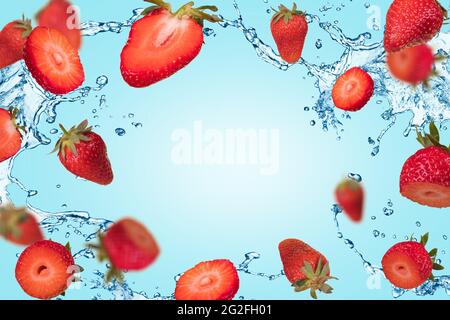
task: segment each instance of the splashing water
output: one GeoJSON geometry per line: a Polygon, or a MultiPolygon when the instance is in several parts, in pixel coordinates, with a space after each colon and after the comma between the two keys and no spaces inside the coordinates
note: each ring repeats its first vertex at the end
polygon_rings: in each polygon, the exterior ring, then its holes
{"type": "MultiPolygon", "coordinates": [[[[401,84],[391,78],[385,67],[383,47],[382,43],[365,44],[371,37],[371,33],[364,33],[355,38],[348,38],[336,25],[326,22],[322,22],[318,16],[307,14],[308,23],[317,23],[330,37],[334,41],[343,47],[343,52],[338,61],[330,64],[318,66],[301,59],[298,64],[306,68],[308,75],[316,79],[315,86],[320,94],[313,108],[321,122],[323,130],[334,129],[339,137],[343,130],[343,124],[336,114],[331,98],[331,88],[337,77],[351,66],[363,66],[374,78],[376,96],[387,99],[391,107],[380,116],[389,123],[388,127],[382,131],[376,141],[369,139],[374,157],[379,151],[379,146],[384,135],[394,124],[398,115],[409,112],[413,115],[405,135],[415,126],[423,126],[431,120],[442,123],[450,119],[449,101],[450,97],[450,75],[444,62],[437,65],[438,76],[431,83],[432,88],[428,91],[418,88],[414,91],[409,87],[401,84]]],[[[0,204],[10,203],[7,187],[13,184],[19,187],[29,198],[36,195],[38,191],[30,190],[11,174],[15,159],[28,150],[50,144],[51,140],[38,129],[42,120],[53,124],[57,116],[56,109],[60,104],[80,102],[92,92],[102,90],[108,83],[108,78],[104,76],[97,77],[96,85],[83,87],[65,96],[54,95],[45,91],[36,83],[27,70],[25,64],[21,61],[0,71],[0,105],[4,107],[18,107],[21,112],[18,121],[26,130],[22,149],[16,157],[0,164],[0,204]]],[[[105,230],[113,223],[106,219],[98,219],[91,217],[89,213],[76,211],[51,213],[32,206],[27,202],[30,211],[34,213],[47,233],[51,235],[61,235],[80,244],[93,240],[99,230],[105,230]]],[[[165,296],[157,292],[152,295],[147,293],[134,291],[128,283],[113,282],[109,284],[104,283],[104,272],[97,270],[95,272],[81,275],[82,283],[94,295],[91,299],[174,299],[173,293],[165,296]]],[[[238,6],[234,3],[238,18],[234,20],[223,19],[220,25],[223,29],[236,28],[241,30],[246,39],[253,47],[258,57],[282,71],[293,67],[282,60],[271,47],[266,44],[259,38],[255,29],[246,27],[238,6]]],[[[143,9],[135,9],[131,17],[124,22],[85,22],[81,27],[83,36],[95,36],[101,33],[120,33],[130,27],[139,17],[143,9]]],[[[260,258],[259,254],[253,252],[245,255],[245,259],[237,268],[239,272],[271,280],[275,280],[283,276],[283,272],[272,274],[251,271],[249,267],[252,262],[260,258]]],[[[339,236],[362,259],[365,270],[370,274],[379,274],[382,270],[368,262],[350,239],[346,239],[340,230],[338,219],[340,208],[334,205],[333,212],[339,236]]],[[[450,276],[441,276],[434,282],[428,282],[413,291],[417,295],[431,295],[439,288],[444,288],[450,295],[450,276]]],[[[433,46],[439,49],[439,55],[447,56],[450,49],[450,34],[442,33],[433,42],[433,46]]],[[[74,257],[80,265],[93,260],[96,254],[88,248],[74,253],[74,257]]],[[[206,28],[204,32],[206,36],[216,36],[215,30],[206,28]]],[[[395,288],[393,296],[398,297],[405,292],[395,288]]],[[[361,177],[357,175],[348,176],[356,181],[361,177]]],[[[143,126],[136,122],[136,126],[143,126]]]]}

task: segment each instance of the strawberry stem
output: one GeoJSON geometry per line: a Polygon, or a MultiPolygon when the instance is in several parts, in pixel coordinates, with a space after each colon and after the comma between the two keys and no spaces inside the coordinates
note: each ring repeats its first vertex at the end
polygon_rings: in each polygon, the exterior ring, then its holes
{"type": "Polygon", "coordinates": [[[276,23],[280,21],[282,18],[286,25],[287,24],[288,24],[291,19],[296,16],[303,16],[306,14],[305,13],[299,10],[297,10],[297,5],[295,2],[292,9],[291,10],[287,8],[287,7],[283,5],[279,5],[278,11],[273,8],[272,9],[275,13],[273,17],[272,18],[273,22],[276,23]]]}
{"type": "Polygon", "coordinates": [[[417,141],[425,148],[426,148],[434,146],[441,147],[449,150],[450,152],[450,147],[445,146],[440,143],[440,135],[439,130],[433,121],[431,121],[429,127],[429,133],[425,133],[425,135],[424,135],[419,131],[418,127],[416,127],[417,137],[417,141]]]}

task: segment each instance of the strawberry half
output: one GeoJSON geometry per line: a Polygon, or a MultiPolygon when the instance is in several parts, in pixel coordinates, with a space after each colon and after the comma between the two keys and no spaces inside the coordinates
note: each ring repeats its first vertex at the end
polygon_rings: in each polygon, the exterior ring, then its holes
{"type": "Polygon", "coordinates": [[[374,92],[374,82],[371,76],[364,70],[358,67],[355,67],[350,69],[340,76],[335,83],[332,92],[332,98],[336,107],[343,110],[353,112],[358,111],[364,107],[370,100],[374,92]]]}
{"type": "Polygon", "coordinates": [[[363,217],[364,201],[364,191],[361,184],[351,179],[346,179],[341,183],[340,183],[336,189],[335,194],[336,201],[350,219],[354,222],[361,222],[363,217]]]}
{"type": "Polygon", "coordinates": [[[432,39],[440,30],[447,15],[447,11],[435,0],[394,0],[388,10],[386,18],[386,25],[384,37],[384,47],[387,52],[393,52],[405,48],[425,43],[432,39]]]}
{"type": "Polygon", "coordinates": [[[328,294],[332,294],[333,288],[326,283],[328,280],[337,278],[330,276],[330,268],[327,259],[320,253],[301,240],[293,239],[288,239],[283,241],[279,245],[279,251],[283,266],[285,275],[294,288],[296,292],[302,292],[306,290],[310,290],[311,297],[317,300],[317,291],[328,294]]]}
{"type": "Polygon", "coordinates": [[[0,208],[0,234],[7,240],[18,245],[28,246],[36,242],[44,240],[43,234],[38,222],[34,216],[28,212],[27,208],[18,208],[8,205],[0,208]]]}
{"type": "Polygon", "coordinates": [[[21,147],[22,141],[22,136],[21,131],[25,131],[23,127],[18,126],[16,122],[16,118],[20,110],[14,108],[10,111],[0,108],[0,163],[11,158],[19,152],[21,147]]]}
{"type": "Polygon", "coordinates": [[[78,53],[63,34],[55,29],[44,27],[36,27],[29,36],[24,49],[24,58],[27,66],[34,79],[46,90],[54,94],[66,94],[80,87],[84,81],[85,77],[83,68],[78,53]]]}
{"type": "Polygon", "coordinates": [[[193,9],[193,2],[186,4],[173,14],[170,4],[160,0],[145,0],[156,5],[144,11],[145,17],[135,22],[132,26],[128,41],[121,54],[121,71],[123,78],[130,86],[138,88],[147,87],[172,75],[190,63],[199,53],[202,47],[204,38],[202,27],[204,19],[213,22],[221,21],[217,16],[206,14],[204,10],[218,11],[215,6],[204,6],[193,9]]]}
{"type": "Polygon", "coordinates": [[[51,28],[58,30],[65,36],[76,50],[80,50],[82,39],[79,22],[79,14],[75,9],[71,10],[72,4],[66,0],[50,0],[47,5],[38,12],[36,18],[39,26],[51,28]]]}
{"type": "Polygon", "coordinates": [[[23,59],[23,50],[27,39],[32,29],[31,20],[23,18],[21,20],[17,20],[9,23],[4,27],[0,33],[0,45],[2,48],[0,51],[0,69],[15,63],[16,62],[23,59]]]}
{"type": "Polygon", "coordinates": [[[175,292],[175,300],[232,300],[239,289],[239,279],[237,271],[234,265],[228,260],[223,259],[204,262],[198,264],[184,273],[177,282],[175,292]]]}
{"type": "Polygon", "coordinates": [[[443,270],[444,267],[436,263],[437,248],[428,252],[425,248],[429,237],[428,233],[421,237],[421,242],[410,241],[399,243],[390,248],[383,257],[382,262],[383,271],[385,274],[387,279],[396,287],[403,289],[414,289],[421,285],[428,280],[434,280],[434,277],[432,273],[433,270],[443,270]]]}
{"type": "Polygon", "coordinates": [[[274,10],[275,14],[271,21],[271,31],[278,48],[281,58],[291,64],[298,62],[301,57],[305,41],[308,31],[308,24],[306,20],[305,15],[302,11],[297,10],[297,6],[295,2],[291,11],[283,5],[279,5],[279,11],[274,10]]]}
{"type": "Polygon", "coordinates": [[[155,262],[160,253],[159,247],[153,235],[148,231],[146,227],[134,219],[126,218],[115,223],[103,234],[99,234],[99,245],[89,245],[89,248],[97,250],[97,256],[100,262],[107,260],[110,261],[112,267],[109,270],[106,276],[106,281],[109,282],[115,278],[123,282],[123,275],[122,271],[140,271],[145,269],[155,262]]]}
{"type": "Polygon", "coordinates": [[[27,248],[20,256],[16,265],[15,274],[17,281],[26,294],[32,297],[40,299],[51,299],[63,294],[71,283],[70,279],[74,273],[70,269],[75,265],[74,260],[68,248],[56,242],[44,240],[35,243],[27,248]]]}
{"type": "Polygon", "coordinates": [[[440,137],[438,129],[433,122],[430,125],[430,132],[424,136],[418,132],[418,140],[425,148],[420,150],[406,161],[402,169],[400,177],[400,191],[403,196],[419,204],[431,207],[440,208],[445,208],[450,207],[450,148],[440,144],[440,137]]]}
{"type": "Polygon", "coordinates": [[[75,175],[84,179],[103,185],[108,185],[112,183],[113,179],[113,173],[107,152],[107,148],[102,138],[97,134],[92,131],[92,127],[89,127],[86,119],[80,125],[72,127],[70,130],[66,130],[62,125],[60,125],[63,135],[58,141],[53,152],[58,152],[60,161],[66,169],[75,175]]]}

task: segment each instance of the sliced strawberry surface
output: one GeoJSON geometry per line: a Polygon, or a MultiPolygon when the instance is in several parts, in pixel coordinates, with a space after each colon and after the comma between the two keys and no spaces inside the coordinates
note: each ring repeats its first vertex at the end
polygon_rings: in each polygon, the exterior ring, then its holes
{"type": "Polygon", "coordinates": [[[235,295],[239,288],[239,279],[235,266],[228,260],[215,260],[213,261],[203,262],[197,265],[193,268],[187,271],[182,275],[177,283],[175,293],[175,298],[178,300],[231,300],[235,295]]]}
{"type": "Polygon", "coordinates": [[[83,82],[85,78],[83,67],[77,52],[62,33],[54,29],[43,27],[36,27],[30,35],[25,46],[24,55],[26,64],[29,70],[37,82],[46,90],[55,94],[66,94],[78,88],[83,82]]]}
{"type": "Polygon", "coordinates": [[[22,137],[15,123],[15,115],[4,109],[0,108],[0,162],[2,162],[9,159],[13,156],[18,153],[21,147],[22,141],[22,137]]]}

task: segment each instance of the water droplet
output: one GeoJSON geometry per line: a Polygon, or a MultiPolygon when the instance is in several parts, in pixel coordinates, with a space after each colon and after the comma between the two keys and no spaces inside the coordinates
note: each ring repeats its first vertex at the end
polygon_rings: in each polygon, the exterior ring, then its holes
{"type": "Polygon", "coordinates": [[[116,134],[121,137],[125,135],[126,133],[126,131],[122,128],[117,128],[115,131],[116,134]]]}
{"type": "Polygon", "coordinates": [[[377,230],[375,230],[374,229],[373,234],[376,239],[380,234],[381,233],[377,230]]]}

